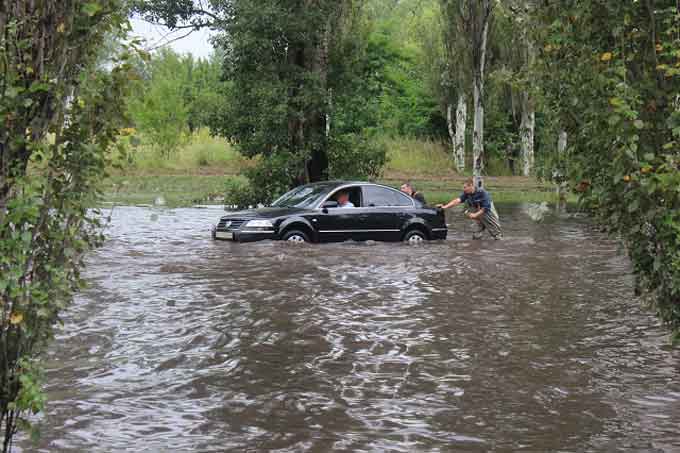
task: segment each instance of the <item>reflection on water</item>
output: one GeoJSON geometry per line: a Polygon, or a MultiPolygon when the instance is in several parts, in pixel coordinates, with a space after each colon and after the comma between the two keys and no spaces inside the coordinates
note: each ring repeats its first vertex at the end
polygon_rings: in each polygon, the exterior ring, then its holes
{"type": "Polygon", "coordinates": [[[43,437],[37,446],[21,441],[24,452],[188,451],[680,451],[680,355],[667,346],[667,333],[633,296],[629,264],[616,247],[582,219],[545,217],[542,223],[532,222],[524,208],[502,208],[506,241],[470,241],[463,218],[453,217],[450,240],[417,246],[371,243],[304,245],[270,242],[243,245],[209,240],[209,228],[221,213],[215,209],[116,208],[106,246],[90,256],[87,275],[91,284],[65,315],[65,325],[49,354],[49,413],[41,422],[43,437]]]}

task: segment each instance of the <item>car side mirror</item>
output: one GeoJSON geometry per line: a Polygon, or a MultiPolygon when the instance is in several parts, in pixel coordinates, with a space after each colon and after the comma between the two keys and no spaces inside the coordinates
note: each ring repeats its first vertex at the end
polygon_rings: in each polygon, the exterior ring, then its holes
{"type": "Polygon", "coordinates": [[[322,205],[322,209],[324,213],[327,213],[329,208],[337,208],[339,205],[337,201],[329,200],[327,201],[325,201],[322,205]]]}

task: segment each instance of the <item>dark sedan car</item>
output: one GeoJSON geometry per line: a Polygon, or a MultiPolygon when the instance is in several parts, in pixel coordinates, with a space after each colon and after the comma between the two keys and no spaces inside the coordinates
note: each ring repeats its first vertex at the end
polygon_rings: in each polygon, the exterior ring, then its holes
{"type": "Polygon", "coordinates": [[[270,239],[300,242],[333,242],[349,240],[403,241],[416,242],[433,239],[446,239],[447,233],[443,210],[428,207],[397,190],[386,186],[363,182],[340,182],[334,181],[309,184],[295,188],[278,199],[269,207],[231,213],[223,217],[213,229],[213,238],[246,242],[270,239]],[[354,207],[338,207],[337,195],[346,192],[354,207]]]}

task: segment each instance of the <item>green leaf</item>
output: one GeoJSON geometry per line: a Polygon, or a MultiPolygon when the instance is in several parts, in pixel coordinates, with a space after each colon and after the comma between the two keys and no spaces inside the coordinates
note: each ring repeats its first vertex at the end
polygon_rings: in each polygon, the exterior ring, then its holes
{"type": "Polygon", "coordinates": [[[47,83],[43,82],[33,82],[30,87],[29,90],[32,94],[38,91],[45,91],[45,92],[49,91],[50,87],[51,86],[47,83]]]}
{"type": "Polygon", "coordinates": [[[638,119],[639,120],[635,120],[633,124],[636,129],[640,130],[644,128],[644,123],[643,121],[638,119]]]}
{"type": "Polygon", "coordinates": [[[623,105],[624,105],[624,101],[621,99],[617,97],[613,97],[609,99],[610,106],[611,105],[615,107],[619,107],[623,105]]]}
{"type": "Polygon", "coordinates": [[[22,91],[20,87],[13,86],[9,85],[5,90],[4,96],[8,98],[14,98],[22,91]]]}
{"type": "Polygon", "coordinates": [[[93,2],[89,2],[91,3],[86,3],[81,7],[82,12],[86,14],[87,16],[91,17],[97,14],[102,8],[100,4],[93,2]]]}
{"type": "Polygon", "coordinates": [[[653,153],[645,153],[644,156],[643,156],[646,161],[653,161],[655,158],[655,154],[653,153]]]}

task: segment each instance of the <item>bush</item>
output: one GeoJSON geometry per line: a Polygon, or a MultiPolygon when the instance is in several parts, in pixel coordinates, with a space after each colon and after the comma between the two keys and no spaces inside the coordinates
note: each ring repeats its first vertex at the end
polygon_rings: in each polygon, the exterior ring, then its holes
{"type": "Polygon", "coordinates": [[[207,149],[203,148],[200,148],[197,153],[196,156],[196,162],[197,166],[202,167],[206,167],[210,165],[211,161],[211,156],[207,149]]]}
{"type": "Polygon", "coordinates": [[[226,184],[225,205],[231,205],[239,207],[253,206],[259,204],[267,205],[296,185],[295,175],[299,173],[297,169],[300,168],[299,160],[292,158],[288,155],[274,155],[265,158],[261,158],[256,165],[245,172],[245,176],[241,176],[229,178],[226,184]]]}
{"type": "Polygon", "coordinates": [[[334,179],[374,179],[379,177],[387,160],[387,148],[384,143],[369,139],[363,135],[348,133],[331,138],[328,151],[329,163],[329,178],[334,179]]]}
{"type": "Polygon", "coordinates": [[[228,178],[225,184],[225,201],[224,199],[225,206],[231,206],[239,208],[246,208],[257,204],[256,198],[251,185],[248,179],[243,177],[238,176],[228,178]]]}
{"type": "Polygon", "coordinates": [[[72,300],[74,293],[84,285],[82,278],[85,254],[102,243],[102,214],[93,207],[118,134],[127,125],[124,109],[128,83],[135,75],[130,62],[131,56],[124,48],[118,56],[107,55],[106,63],[97,60],[107,39],[123,37],[128,24],[124,1],[117,0],[83,3],[52,0],[30,2],[16,1],[4,2],[0,14],[0,71],[2,75],[0,102],[0,300],[3,309],[0,324],[0,448],[4,453],[12,450],[12,439],[18,429],[30,429],[29,417],[43,410],[45,398],[42,392],[46,348],[56,333],[61,314],[72,300]]]}
{"type": "Polygon", "coordinates": [[[253,196],[257,203],[269,204],[294,186],[300,183],[297,176],[300,174],[300,168],[303,168],[302,159],[288,154],[275,154],[260,160],[256,166],[247,170],[246,175],[251,184],[253,196]]]}

